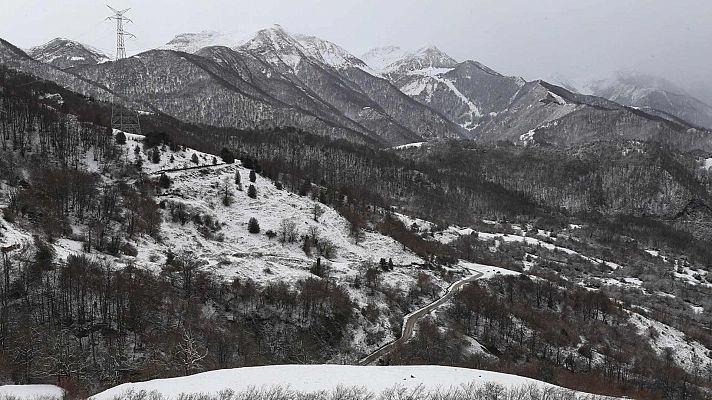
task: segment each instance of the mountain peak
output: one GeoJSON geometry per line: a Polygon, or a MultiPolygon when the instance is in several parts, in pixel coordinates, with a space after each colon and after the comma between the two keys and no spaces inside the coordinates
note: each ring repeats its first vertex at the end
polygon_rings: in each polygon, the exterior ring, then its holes
{"type": "Polygon", "coordinates": [[[368,65],[372,68],[378,71],[384,71],[388,66],[397,61],[407,54],[401,47],[390,45],[389,46],[377,47],[370,50],[363,54],[360,58],[368,65]]]}
{"type": "Polygon", "coordinates": [[[297,39],[290,34],[280,25],[276,24],[268,28],[261,29],[249,40],[245,44],[240,47],[246,51],[258,53],[264,60],[273,65],[285,65],[295,71],[301,60],[308,56],[308,52],[297,39]]]}
{"type": "Polygon", "coordinates": [[[429,46],[421,48],[414,52],[407,53],[402,57],[384,68],[384,72],[388,74],[392,73],[397,74],[402,74],[417,73],[420,71],[430,71],[454,68],[458,64],[457,61],[435,46],[429,46]]]}
{"type": "Polygon", "coordinates": [[[331,66],[337,69],[344,69],[350,67],[354,67],[364,69],[368,68],[364,62],[341,47],[329,41],[314,36],[298,34],[294,36],[303,47],[309,56],[323,63],[331,66]]]}
{"type": "Polygon", "coordinates": [[[92,65],[110,60],[108,56],[99,50],[84,44],[67,38],[57,37],[44,44],[33,47],[27,51],[29,56],[39,61],[47,63],[63,69],[84,65],[92,65]]]}
{"type": "Polygon", "coordinates": [[[429,46],[420,49],[410,57],[414,59],[418,59],[430,64],[429,66],[435,68],[449,68],[454,67],[457,63],[457,61],[441,50],[435,46],[429,46]]]}
{"type": "Polygon", "coordinates": [[[413,51],[408,51],[398,46],[385,46],[372,49],[365,53],[361,58],[369,66],[378,71],[386,73],[404,73],[427,69],[453,68],[459,63],[435,45],[430,45],[413,51]]]}

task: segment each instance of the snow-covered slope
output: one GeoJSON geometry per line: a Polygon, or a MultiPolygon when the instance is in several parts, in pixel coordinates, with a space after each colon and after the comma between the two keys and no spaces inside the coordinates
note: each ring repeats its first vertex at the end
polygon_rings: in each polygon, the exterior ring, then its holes
{"type": "MultiPolygon", "coordinates": [[[[239,164],[225,164],[218,158],[213,165],[213,156],[187,148],[173,152],[168,146],[162,149],[159,163],[151,162],[151,150],[144,150],[137,135],[127,135],[127,143],[123,148],[125,160],[134,164],[138,156],[143,159],[143,171],[156,180],[164,172],[172,181],[171,186],[156,198],[162,205],[163,221],[159,241],[145,236],[132,240],[138,255],[113,257],[95,251],[93,256],[111,260],[118,268],[130,265],[158,273],[166,261],[167,253],[185,254],[200,264],[201,270],[226,279],[250,280],[261,286],[274,282],[296,285],[299,280],[316,276],[309,271],[318,257],[316,248],[307,255],[302,246],[302,235],[317,235],[320,243],[330,242],[334,249],[331,255],[322,256],[322,263],[328,267],[330,280],[347,288],[351,299],[362,308],[372,300],[365,287],[355,289],[350,283],[358,279],[369,265],[377,265],[381,258],[392,261],[397,267],[379,277],[381,285],[404,289],[416,285],[419,275],[426,274],[443,291],[450,283],[432,271],[418,267],[424,261],[390,237],[366,230],[357,244],[350,235],[350,224],[337,211],[310,198],[279,189],[274,181],[257,174],[254,183],[250,182],[250,171],[239,164]],[[293,243],[283,243],[266,235],[267,231],[279,232],[284,221],[294,223],[298,240],[293,243]],[[198,214],[205,223],[199,226],[192,221],[182,223],[171,215],[171,210],[182,209],[190,215],[198,214]],[[261,229],[257,234],[248,232],[247,225],[251,217],[257,219],[261,229]],[[257,195],[255,199],[248,197],[248,186],[255,185],[257,195]],[[227,189],[232,199],[231,205],[224,205],[223,198],[227,189]],[[320,206],[323,212],[315,221],[313,209],[320,206]],[[235,183],[236,173],[240,175],[243,191],[235,183]],[[197,164],[192,161],[194,154],[198,160],[197,164]]],[[[384,329],[382,343],[394,338],[386,316],[376,326],[358,323],[350,334],[351,347],[356,357],[361,357],[382,344],[366,342],[366,330],[384,329]]],[[[58,258],[63,259],[82,250],[82,242],[61,237],[54,244],[58,258]]],[[[9,230],[14,241],[31,240],[31,236],[9,230]]],[[[454,279],[470,273],[464,268],[454,267],[454,279]]],[[[433,299],[423,297],[411,305],[413,309],[433,299]]],[[[77,226],[74,230],[77,237],[82,237],[84,228],[77,226]]]]}
{"type": "Polygon", "coordinates": [[[487,383],[496,383],[508,388],[513,388],[533,385],[543,389],[557,389],[558,387],[539,381],[514,375],[471,369],[437,366],[383,366],[375,367],[332,365],[276,365],[278,366],[252,367],[213,371],[185,377],[149,381],[139,383],[123,384],[92,396],[90,400],[112,400],[129,392],[137,393],[141,391],[154,392],[172,400],[181,398],[181,394],[216,394],[221,391],[229,389],[238,393],[253,388],[269,388],[279,386],[298,392],[332,391],[338,388],[348,388],[359,387],[377,395],[394,388],[401,388],[410,390],[421,389],[426,391],[445,390],[470,384],[481,385],[487,383]]]}
{"type": "Polygon", "coordinates": [[[31,57],[39,61],[50,64],[62,69],[74,67],[81,65],[89,65],[101,63],[109,60],[109,57],[99,50],[78,42],[69,39],[61,38],[56,38],[44,44],[31,48],[27,52],[31,57]]]}
{"type": "MultiPolygon", "coordinates": [[[[269,240],[264,233],[269,230],[278,231],[283,220],[294,221],[300,236],[309,232],[317,232],[321,238],[331,241],[336,248],[335,255],[329,260],[333,276],[347,277],[356,273],[361,263],[368,261],[377,262],[382,258],[392,258],[395,264],[406,265],[423,261],[391,238],[372,232],[365,232],[363,240],[356,244],[349,236],[349,223],[334,210],[305,196],[300,196],[277,188],[274,182],[258,174],[254,183],[249,180],[250,170],[236,164],[225,164],[218,158],[213,162],[214,156],[187,148],[175,152],[166,147],[162,150],[159,163],[151,163],[151,151],[142,150],[139,135],[127,135],[127,143],[124,147],[125,157],[132,163],[140,156],[143,160],[143,170],[156,179],[164,170],[173,183],[159,198],[167,207],[180,206],[218,222],[220,226],[214,237],[208,238],[191,224],[174,223],[166,210],[162,230],[162,244],[143,238],[137,258],[117,260],[118,264],[132,262],[149,269],[157,268],[163,253],[168,250],[175,252],[188,251],[203,262],[204,268],[231,279],[237,276],[263,282],[278,280],[290,282],[309,275],[309,271],[317,256],[306,256],[299,243],[283,244],[276,239],[269,240]],[[261,228],[261,234],[249,234],[246,223],[253,217],[257,219],[261,228]],[[221,201],[226,189],[231,193],[232,204],[226,207],[221,201]],[[251,183],[257,188],[257,199],[248,198],[247,189],[251,183]],[[324,213],[315,222],[312,211],[319,204],[324,213]],[[235,183],[236,173],[241,175],[242,192],[235,183]],[[199,163],[192,163],[194,154],[199,163]],[[133,151],[139,146],[139,156],[133,151]]],[[[412,279],[408,273],[392,275],[394,282],[400,284],[412,279]]],[[[65,239],[62,254],[68,254],[75,246],[65,239]]]]}

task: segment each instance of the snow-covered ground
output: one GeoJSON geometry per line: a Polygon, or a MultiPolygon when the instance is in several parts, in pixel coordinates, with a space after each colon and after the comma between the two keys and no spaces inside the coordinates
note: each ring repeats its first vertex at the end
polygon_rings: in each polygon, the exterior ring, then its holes
{"type": "Polygon", "coordinates": [[[380,366],[376,367],[332,365],[283,365],[279,366],[250,367],[207,372],[191,376],[120,385],[92,396],[91,400],[112,400],[129,391],[138,392],[142,391],[159,393],[168,399],[179,399],[181,394],[214,394],[227,389],[239,392],[254,388],[267,388],[280,385],[295,391],[304,392],[328,391],[343,387],[362,387],[375,394],[379,394],[395,387],[411,389],[422,388],[426,390],[446,389],[470,383],[483,384],[487,382],[494,382],[510,388],[532,385],[536,385],[542,388],[555,388],[555,386],[539,381],[514,375],[479,370],[438,366],[380,366]]]}
{"type": "Polygon", "coordinates": [[[712,158],[708,158],[703,160],[702,167],[707,170],[712,170],[712,158]]]}
{"type": "MultiPolygon", "coordinates": [[[[187,148],[182,151],[173,152],[169,148],[160,146],[161,156],[158,163],[153,163],[151,159],[151,154],[143,148],[143,141],[146,136],[126,133],[126,143],[123,147],[125,161],[135,163],[137,156],[134,150],[138,147],[140,151],[140,156],[143,161],[142,168],[144,172],[151,174],[166,170],[169,170],[213,165],[214,158],[218,165],[224,164],[220,157],[214,156],[210,154],[187,148]],[[196,156],[197,163],[193,161],[193,155],[196,156]]],[[[115,130],[115,134],[119,131],[115,130]]]]}
{"type": "MultiPolygon", "coordinates": [[[[522,234],[508,234],[483,232],[477,231],[471,228],[464,228],[456,226],[451,226],[444,230],[433,234],[433,239],[445,244],[450,243],[462,236],[466,236],[476,234],[478,239],[484,241],[494,240],[496,242],[520,242],[532,246],[540,246],[551,251],[557,251],[565,253],[569,255],[576,255],[592,263],[597,264],[605,263],[609,267],[613,269],[621,268],[622,266],[614,262],[584,255],[574,250],[551,243],[557,239],[551,237],[551,232],[540,230],[537,232],[536,237],[526,236],[522,234]]],[[[408,228],[414,224],[422,231],[431,229],[436,225],[431,222],[416,218],[409,217],[405,215],[396,213],[396,215],[408,228]]],[[[521,227],[513,225],[513,229],[521,231],[521,227]]],[[[482,221],[486,223],[493,221],[482,221]]]]}
{"type": "Polygon", "coordinates": [[[410,143],[393,147],[392,149],[397,149],[395,150],[401,149],[414,148],[418,148],[427,142],[413,142],[415,143],[410,143]]]}
{"type": "Polygon", "coordinates": [[[37,385],[0,385],[0,399],[27,400],[59,400],[64,398],[64,390],[54,385],[43,385],[39,384],[37,385]]]}
{"type": "Polygon", "coordinates": [[[520,275],[520,273],[518,272],[501,268],[482,264],[461,261],[458,265],[470,271],[482,273],[484,275],[479,279],[487,279],[498,276],[515,275],[520,275]]]}

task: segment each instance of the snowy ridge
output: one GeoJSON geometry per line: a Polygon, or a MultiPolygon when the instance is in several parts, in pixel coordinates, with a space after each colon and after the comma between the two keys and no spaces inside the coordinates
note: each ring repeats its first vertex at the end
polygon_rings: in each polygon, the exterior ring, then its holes
{"type": "Polygon", "coordinates": [[[362,69],[374,75],[377,74],[361,60],[357,58],[341,47],[331,42],[313,36],[298,34],[294,36],[310,56],[318,60],[339,70],[350,68],[357,68],[362,69]]]}
{"type": "Polygon", "coordinates": [[[236,47],[244,43],[244,38],[237,34],[227,34],[214,31],[203,31],[196,33],[184,33],[177,35],[160,49],[186,52],[190,53],[194,53],[205,47],[216,46],[236,47]]]}
{"type": "Polygon", "coordinates": [[[419,388],[429,391],[454,388],[469,384],[497,383],[509,388],[514,388],[533,385],[542,389],[555,389],[560,388],[550,384],[519,376],[482,370],[437,366],[381,366],[377,367],[330,365],[274,365],[276,366],[250,367],[212,371],[185,377],[156,380],[138,383],[123,384],[92,396],[90,400],[111,400],[131,392],[155,392],[170,400],[177,399],[182,395],[197,394],[216,394],[221,391],[228,389],[238,392],[254,388],[269,388],[277,386],[287,387],[291,390],[311,393],[319,391],[330,391],[342,387],[357,387],[364,388],[373,394],[380,394],[397,387],[413,390],[419,388]]]}

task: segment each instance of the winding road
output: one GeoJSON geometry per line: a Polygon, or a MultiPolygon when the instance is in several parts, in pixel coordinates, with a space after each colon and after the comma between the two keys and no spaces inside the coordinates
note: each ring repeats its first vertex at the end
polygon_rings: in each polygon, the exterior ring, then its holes
{"type": "Polygon", "coordinates": [[[414,332],[415,325],[421,318],[450,300],[455,293],[463,286],[482,277],[484,274],[480,272],[473,272],[469,270],[472,274],[452,284],[441,297],[428,305],[413,312],[404,317],[404,323],[401,336],[397,339],[382,346],[369,355],[359,361],[357,365],[365,366],[371,364],[390,352],[396,347],[403,344],[411,338],[414,332]]]}

